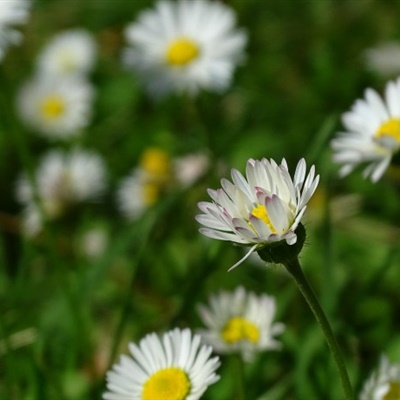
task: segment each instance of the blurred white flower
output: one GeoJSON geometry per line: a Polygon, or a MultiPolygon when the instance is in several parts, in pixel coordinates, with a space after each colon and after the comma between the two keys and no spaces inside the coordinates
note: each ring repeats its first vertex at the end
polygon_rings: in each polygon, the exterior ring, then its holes
{"type": "Polygon", "coordinates": [[[30,238],[36,236],[41,232],[43,225],[43,219],[39,209],[36,204],[32,202],[28,202],[28,203],[22,212],[21,219],[21,231],[25,236],[30,238]]]}
{"type": "Polygon", "coordinates": [[[274,337],[284,331],[284,324],[273,322],[276,312],[276,308],[275,297],[264,295],[257,296],[254,292],[248,292],[242,287],[238,287],[235,291],[231,292],[222,291],[218,294],[210,296],[209,306],[199,305],[199,313],[203,322],[207,328],[199,330],[205,342],[213,347],[217,353],[240,353],[246,361],[251,361],[255,353],[266,350],[273,350],[278,349],[282,346],[274,337]]]}
{"type": "Polygon", "coordinates": [[[200,335],[193,335],[189,329],[181,330],[177,328],[167,332],[159,338],[154,332],[146,336],[141,340],[138,346],[133,343],[128,344],[131,356],[122,356],[119,363],[114,365],[111,371],[107,373],[107,390],[102,399],[113,400],[139,399],[146,400],[198,400],[210,385],[219,380],[219,376],[215,372],[220,364],[219,357],[210,358],[212,348],[201,343],[200,335]]]}
{"type": "MultiPolygon", "coordinates": [[[[35,188],[33,188],[26,175],[22,176],[17,183],[16,192],[18,201],[29,209],[36,203],[36,195],[46,215],[50,218],[55,218],[62,214],[70,205],[86,201],[96,201],[103,194],[105,187],[105,171],[103,160],[96,154],[91,152],[80,150],[74,150],[69,154],[54,150],[44,156],[34,176],[34,182],[35,188]]],[[[37,217],[31,216],[32,221],[37,217]]]]}
{"type": "Polygon", "coordinates": [[[175,178],[179,184],[184,187],[192,185],[194,183],[205,174],[209,166],[209,158],[206,154],[202,153],[195,154],[190,154],[175,159],[173,163],[174,163],[174,170],[175,178]]]}
{"type": "Polygon", "coordinates": [[[305,211],[307,203],[313,194],[319,182],[319,175],[315,176],[315,169],[313,165],[306,178],[306,163],[303,158],[298,162],[293,181],[289,174],[288,167],[284,158],[279,166],[274,160],[265,159],[260,160],[248,159],[246,170],[246,179],[237,169],[231,169],[232,183],[226,179],[221,180],[222,188],[215,190],[209,189],[208,193],[214,202],[201,202],[197,205],[203,213],[196,216],[197,221],[205,227],[199,229],[203,235],[216,239],[228,241],[247,246],[252,246],[246,255],[230,269],[235,268],[253,252],[261,249],[272,242],[285,241],[289,245],[295,244],[297,240],[296,230],[305,211]]]}
{"type": "Polygon", "coordinates": [[[374,371],[366,382],[365,382],[360,395],[360,400],[381,400],[400,399],[400,364],[391,364],[385,356],[382,356],[378,368],[374,371]]]}
{"type": "Polygon", "coordinates": [[[393,155],[400,149],[400,78],[395,81],[390,81],[386,86],[384,100],[379,96],[377,92],[369,88],[365,92],[365,98],[356,100],[350,111],[343,114],[342,118],[343,124],[348,131],[341,132],[332,140],[331,144],[334,151],[333,160],[342,166],[339,173],[344,176],[352,172],[356,166],[362,163],[368,163],[363,173],[364,177],[369,177],[374,182],[379,180],[387,168],[393,155]]]}
{"type": "Polygon", "coordinates": [[[400,43],[394,42],[386,42],[388,43],[383,43],[373,48],[367,49],[364,53],[364,57],[367,68],[374,71],[383,76],[387,77],[391,77],[400,74],[400,43]]]}
{"type": "Polygon", "coordinates": [[[128,220],[133,220],[140,216],[143,212],[157,201],[160,196],[166,189],[171,181],[171,164],[169,156],[161,149],[157,148],[149,148],[144,151],[138,166],[133,169],[130,175],[122,179],[117,190],[117,204],[120,211],[128,220]]]}
{"type": "Polygon", "coordinates": [[[243,51],[247,38],[244,32],[235,28],[235,13],[223,3],[206,0],[180,0],[178,1],[159,1],[153,9],[142,12],[136,21],[128,26],[125,33],[128,46],[123,55],[124,63],[135,70],[153,95],[161,95],[172,92],[196,94],[200,89],[206,89],[220,91],[227,88],[230,84],[235,65],[242,59],[243,51]]]}
{"type": "Polygon", "coordinates": [[[25,123],[43,135],[51,139],[66,139],[80,134],[83,129],[88,125],[91,117],[93,93],[93,89],[89,82],[83,79],[67,77],[60,79],[56,77],[42,75],[31,80],[24,85],[18,93],[17,102],[18,112],[25,123]]]}
{"type": "Polygon", "coordinates": [[[81,254],[87,258],[91,259],[95,259],[103,255],[107,247],[109,239],[106,229],[99,226],[95,226],[87,229],[78,235],[76,242],[76,246],[78,250],[81,254]]]}
{"type": "Polygon", "coordinates": [[[95,60],[97,49],[96,43],[93,37],[89,32],[82,29],[72,29],[58,34],[51,39],[38,57],[38,74],[69,75],[80,75],[88,73],[93,66],[95,60]]]}
{"type": "Polygon", "coordinates": [[[28,18],[31,4],[31,0],[1,0],[0,3],[0,62],[4,56],[6,50],[10,44],[18,44],[22,39],[22,35],[14,27],[14,25],[20,25],[26,22],[28,18]]]}

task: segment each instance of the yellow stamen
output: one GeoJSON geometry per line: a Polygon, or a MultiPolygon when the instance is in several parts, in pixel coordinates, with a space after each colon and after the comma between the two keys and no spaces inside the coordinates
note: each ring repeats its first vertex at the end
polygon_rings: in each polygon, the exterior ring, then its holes
{"type": "Polygon", "coordinates": [[[65,110],[65,105],[63,100],[60,96],[56,95],[49,95],[42,101],[41,106],[41,110],[44,116],[51,119],[56,118],[63,114],[65,110]]]}
{"type": "Polygon", "coordinates": [[[378,130],[375,134],[375,138],[379,139],[383,136],[388,136],[394,139],[398,142],[400,142],[400,120],[396,118],[391,118],[385,122],[380,126],[378,130]]]}
{"type": "MultiPolygon", "coordinates": [[[[252,210],[251,215],[252,215],[261,220],[269,227],[272,233],[277,233],[276,229],[275,229],[270,220],[266,207],[260,204],[259,204],[252,210]]],[[[251,223],[248,224],[251,226],[251,223]]]]}
{"type": "Polygon", "coordinates": [[[400,400],[400,383],[396,382],[390,382],[390,387],[388,392],[383,398],[383,400],[400,400]]]}
{"type": "Polygon", "coordinates": [[[227,322],[222,331],[221,335],[224,341],[231,344],[246,340],[254,344],[258,342],[260,335],[259,329],[252,323],[241,317],[234,317],[227,322]]]}
{"type": "Polygon", "coordinates": [[[186,373],[180,368],[171,367],[159,371],[150,376],[149,378],[145,383],[143,387],[142,400],[182,400],[186,399],[191,387],[190,381],[186,373]]]}
{"type": "Polygon", "coordinates": [[[168,46],[166,54],[166,60],[169,65],[174,66],[182,66],[186,65],[198,57],[200,52],[199,46],[193,41],[189,39],[183,38],[177,38],[168,46]]]}

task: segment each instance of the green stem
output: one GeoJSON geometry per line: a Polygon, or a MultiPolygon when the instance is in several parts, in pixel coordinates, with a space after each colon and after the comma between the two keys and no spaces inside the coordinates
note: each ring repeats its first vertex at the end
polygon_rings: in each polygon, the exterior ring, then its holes
{"type": "Polygon", "coordinates": [[[236,400],[245,400],[245,385],[244,366],[244,362],[241,354],[236,354],[232,355],[232,361],[234,365],[236,380],[235,378],[234,392],[232,397],[236,400]]]}
{"type": "Polygon", "coordinates": [[[295,280],[298,287],[301,293],[307,302],[322,330],[329,347],[333,355],[346,397],[347,400],[354,400],[354,396],[353,391],[341,352],[328,320],[315,295],[302,270],[297,257],[285,262],[285,267],[295,280]]]}

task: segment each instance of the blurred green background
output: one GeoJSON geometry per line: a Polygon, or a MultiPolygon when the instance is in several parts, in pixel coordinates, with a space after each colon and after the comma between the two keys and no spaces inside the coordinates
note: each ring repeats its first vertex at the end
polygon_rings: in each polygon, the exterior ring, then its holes
{"type": "MultiPolygon", "coordinates": [[[[244,254],[240,248],[200,236],[196,220],[197,202],[209,199],[205,189],[219,187],[219,181],[233,167],[243,171],[247,158],[286,158],[292,172],[301,156],[315,166],[322,180],[307,212],[306,225],[308,239],[300,260],[337,333],[357,393],[382,353],[400,362],[400,328],[399,199],[400,171],[394,165],[377,185],[363,179],[359,171],[344,179],[337,178],[337,167],[332,163],[329,139],[342,128],[339,118],[369,86],[382,92],[387,79],[365,68],[363,51],[385,41],[400,41],[399,1],[338,0],[290,1],[233,0],[224,2],[236,11],[239,25],[249,33],[245,62],[237,69],[231,88],[222,94],[201,93],[195,100],[173,95],[155,102],[144,91],[133,74],[122,66],[123,30],[143,8],[152,6],[155,2],[140,0],[36,0],[28,22],[20,28],[25,38],[21,45],[10,48],[0,66],[0,230],[0,398],[16,400],[68,400],[99,399],[105,387],[104,374],[121,353],[127,353],[127,342],[136,341],[151,331],[162,332],[175,326],[201,328],[195,304],[206,302],[209,295],[221,289],[233,289],[239,284],[254,292],[275,295],[278,307],[277,320],[285,322],[282,351],[261,353],[245,369],[245,391],[247,400],[341,400],[343,395],[333,361],[319,329],[295,285],[280,266],[266,266],[251,260],[228,274],[226,270],[244,254]],[[36,57],[49,38],[65,29],[83,27],[94,34],[100,51],[91,79],[96,89],[94,116],[85,134],[74,143],[96,151],[104,158],[108,176],[108,190],[103,202],[79,207],[61,219],[47,224],[40,238],[24,239],[20,227],[20,207],[15,198],[15,182],[22,171],[34,170],[40,157],[50,148],[71,146],[66,144],[51,143],[34,134],[20,122],[15,109],[15,96],[21,84],[32,74],[36,57]],[[137,163],[147,147],[161,147],[173,158],[204,149],[210,157],[211,168],[196,185],[168,192],[136,222],[126,222],[117,211],[114,194],[118,183],[137,163]],[[104,254],[89,260],[75,246],[79,232],[92,225],[104,228],[110,238],[104,254]]],[[[204,400],[235,399],[236,372],[235,359],[225,356],[220,370],[221,380],[206,391],[204,400]]]]}

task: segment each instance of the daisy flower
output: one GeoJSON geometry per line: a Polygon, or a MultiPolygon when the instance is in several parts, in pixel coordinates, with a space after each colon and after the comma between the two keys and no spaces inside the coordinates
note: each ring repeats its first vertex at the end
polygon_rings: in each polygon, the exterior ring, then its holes
{"type": "Polygon", "coordinates": [[[129,348],[132,357],[122,356],[119,363],[114,365],[111,371],[107,372],[107,392],[103,395],[103,399],[110,400],[196,400],[201,398],[207,387],[216,382],[220,378],[215,372],[220,364],[219,357],[210,358],[212,348],[206,345],[200,345],[201,339],[200,335],[193,335],[189,329],[176,329],[166,332],[161,338],[152,333],[144,337],[138,345],[130,343],[129,348]]]}
{"type": "Polygon", "coordinates": [[[237,169],[232,169],[231,175],[233,183],[226,179],[221,180],[222,188],[215,190],[209,189],[208,193],[214,202],[201,202],[197,205],[203,213],[196,216],[197,221],[204,226],[199,232],[211,238],[233,242],[237,244],[251,247],[247,254],[230,269],[235,268],[242,262],[254,251],[259,251],[269,244],[284,241],[289,245],[295,244],[297,240],[296,230],[306,209],[306,205],[317,187],[319,180],[319,175],[315,176],[315,169],[313,165],[306,178],[306,163],[303,158],[298,162],[293,180],[289,174],[288,168],[285,158],[279,165],[273,160],[262,159],[262,160],[248,159],[246,170],[246,179],[237,169]]]}
{"type": "Polygon", "coordinates": [[[171,92],[184,92],[194,95],[201,89],[220,91],[227,88],[230,83],[235,65],[241,60],[247,39],[245,33],[235,28],[235,13],[222,3],[205,0],[158,1],[154,9],[142,12],[136,21],[128,26],[125,33],[128,46],[123,55],[124,63],[136,71],[150,92],[155,95],[161,95],[171,92]]]}
{"type": "Polygon", "coordinates": [[[22,37],[21,33],[14,29],[13,26],[25,23],[29,16],[30,0],[2,0],[0,3],[0,60],[3,58],[6,50],[10,44],[17,44],[21,41],[22,37]]]}
{"type": "Polygon", "coordinates": [[[369,177],[374,182],[379,180],[387,168],[393,155],[400,149],[400,78],[387,84],[384,98],[380,97],[377,92],[370,88],[365,91],[364,99],[357,100],[350,111],[343,114],[342,120],[347,132],[341,132],[331,142],[334,153],[333,158],[336,163],[341,164],[340,175],[344,176],[352,172],[355,167],[362,163],[368,164],[363,173],[364,177],[369,177]]]}
{"type": "Polygon", "coordinates": [[[26,83],[21,89],[17,98],[17,107],[20,115],[26,124],[30,126],[42,135],[51,139],[66,139],[78,135],[88,124],[91,116],[91,112],[93,95],[93,88],[86,80],[67,77],[60,79],[54,76],[46,76],[42,75],[26,83]]]}
{"type": "Polygon", "coordinates": [[[92,201],[96,200],[101,196],[105,189],[105,169],[102,159],[96,154],[91,152],[80,150],[75,150],[69,154],[54,150],[44,156],[34,176],[36,189],[34,190],[31,183],[24,174],[17,183],[16,194],[17,192],[17,199],[29,209],[35,202],[35,191],[42,206],[44,211],[48,217],[57,217],[63,213],[66,208],[70,205],[86,201],[92,201]]]}
{"type": "Polygon", "coordinates": [[[382,356],[378,367],[371,375],[364,385],[360,395],[360,400],[381,400],[400,399],[400,364],[391,364],[385,356],[382,356]]]}
{"type": "Polygon", "coordinates": [[[246,361],[251,361],[255,353],[265,350],[270,350],[279,349],[281,345],[274,337],[274,336],[283,332],[285,326],[281,323],[274,323],[276,308],[275,300],[272,296],[262,295],[258,296],[252,292],[247,292],[243,287],[239,287],[233,292],[227,292],[223,291],[216,295],[211,295],[208,306],[200,305],[199,310],[200,315],[203,322],[208,328],[198,331],[202,336],[204,341],[212,346],[217,353],[231,353],[240,352],[246,361]]]}
{"type": "Polygon", "coordinates": [[[96,55],[96,44],[93,37],[89,32],[82,29],[73,29],[61,33],[52,38],[38,57],[38,72],[41,74],[49,74],[65,76],[66,75],[80,75],[88,73],[93,66],[96,55]]]}
{"type": "Polygon", "coordinates": [[[133,220],[140,216],[144,211],[155,203],[166,189],[171,180],[171,162],[169,156],[162,150],[158,148],[148,148],[143,154],[138,166],[133,169],[130,175],[122,179],[117,190],[117,203],[120,211],[128,220],[133,220]]]}
{"type": "Polygon", "coordinates": [[[196,182],[200,178],[205,174],[209,167],[210,163],[209,157],[203,153],[193,153],[175,159],[173,163],[174,165],[174,175],[177,181],[181,186],[186,187],[190,186],[196,182]]]}
{"type": "Polygon", "coordinates": [[[370,70],[374,71],[383,76],[389,76],[398,75],[400,72],[400,44],[396,42],[387,42],[366,50],[364,54],[364,57],[366,65],[370,70]]]}

